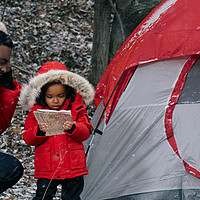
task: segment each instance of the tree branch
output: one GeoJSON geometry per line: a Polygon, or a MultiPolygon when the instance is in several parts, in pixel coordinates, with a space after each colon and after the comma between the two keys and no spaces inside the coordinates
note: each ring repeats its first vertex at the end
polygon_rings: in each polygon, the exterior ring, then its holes
{"type": "Polygon", "coordinates": [[[117,10],[115,6],[114,5],[112,0],[109,0],[109,2],[115,13],[119,22],[121,33],[122,35],[122,39],[124,43],[125,41],[125,37],[123,25],[121,19],[117,10]]]}

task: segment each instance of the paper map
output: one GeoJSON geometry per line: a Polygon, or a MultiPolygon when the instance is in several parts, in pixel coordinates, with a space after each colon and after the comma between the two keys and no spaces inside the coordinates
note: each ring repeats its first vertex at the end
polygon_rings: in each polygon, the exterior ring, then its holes
{"type": "Polygon", "coordinates": [[[71,115],[71,111],[69,110],[64,110],[58,111],[54,110],[38,109],[39,110],[35,111],[34,112],[35,117],[39,124],[40,123],[46,123],[48,126],[48,131],[46,132],[46,136],[56,135],[63,134],[64,134],[63,127],[64,122],[67,121],[73,121],[71,115]]]}

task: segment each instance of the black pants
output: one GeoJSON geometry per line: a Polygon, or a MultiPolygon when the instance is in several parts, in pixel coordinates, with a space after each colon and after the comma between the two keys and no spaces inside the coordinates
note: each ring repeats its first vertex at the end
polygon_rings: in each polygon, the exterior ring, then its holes
{"type": "Polygon", "coordinates": [[[10,155],[3,153],[0,152],[0,193],[1,193],[7,189],[11,187],[18,182],[18,180],[22,177],[23,173],[23,168],[21,164],[18,159],[10,155]]]}
{"type": "Polygon", "coordinates": [[[53,179],[48,188],[49,181],[51,180],[42,178],[43,179],[38,179],[37,183],[37,187],[36,196],[32,199],[35,200],[52,200],[56,193],[58,184],[59,185],[60,183],[62,187],[62,200],[80,200],[80,195],[83,189],[84,184],[84,180],[82,176],[80,177],[75,177],[77,178],[59,180],[53,179]],[[48,186],[47,192],[46,190],[46,189],[48,186]],[[46,194],[44,193],[46,192],[46,194]],[[44,196],[45,194],[45,198],[44,196]]]}

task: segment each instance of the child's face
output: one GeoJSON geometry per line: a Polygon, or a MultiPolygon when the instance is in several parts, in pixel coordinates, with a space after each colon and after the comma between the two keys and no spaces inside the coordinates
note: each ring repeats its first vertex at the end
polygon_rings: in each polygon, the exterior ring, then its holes
{"type": "Polygon", "coordinates": [[[64,85],[58,83],[58,84],[51,85],[47,90],[45,94],[45,100],[47,104],[49,107],[50,108],[54,110],[59,110],[62,106],[65,100],[67,95],[66,92],[65,86],[62,86],[64,85]]]}

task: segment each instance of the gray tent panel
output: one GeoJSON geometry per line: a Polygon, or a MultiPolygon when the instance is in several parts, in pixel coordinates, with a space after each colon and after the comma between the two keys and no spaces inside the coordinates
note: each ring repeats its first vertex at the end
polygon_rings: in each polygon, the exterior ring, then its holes
{"type": "Polygon", "coordinates": [[[196,103],[200,103],[200,59],[198,59],[189,72],[187,76],[186,81],[183,88],[181,95],[178,101],[179,104],[187,104],[196,103]]]}
{"type": "MultiPolygon", "coordinates": [[[[85,177],[85,187],[82,196],[82,200],[95,200],[125,198],[145,199],[150,193],[156,200],[164,199],[169,191],[176,192],[171,195],[182,194],[176,197],[180,199],[186,194],[193,196],[194,200],[198,194],[200,183],[199,179],[188,173],[185,169],[182,160],[178,157],[169,144],[166,136],[164,123],[166,108],[171,95],[182,69],[188,58],[185,57],[155,62],[139,66],[133,75],[125,91],[122,95],[107,125],[103,127],[103,135],[99,137],[97,145],[92,146],[88,162],[89,175],[85,177]]],[[[198,122],[200,117],[200,104],[194,104],[190,105],[178,104],[174,110],[173,123],[173,127],[178,147],[183,158],[191,165],[200,170],[200,164],[198,160],[200,156],[200,149],[198,143],[200,140],[200,134],[198,134],[200,127],[198,122]],[[189,110],[191,111],[190,119],[186,118],[189,110]],[[192,117],[192,110],[196,111],[195,117],[192,117]],[[187,127],[191,127],[189,134],[187,127]]]]}

